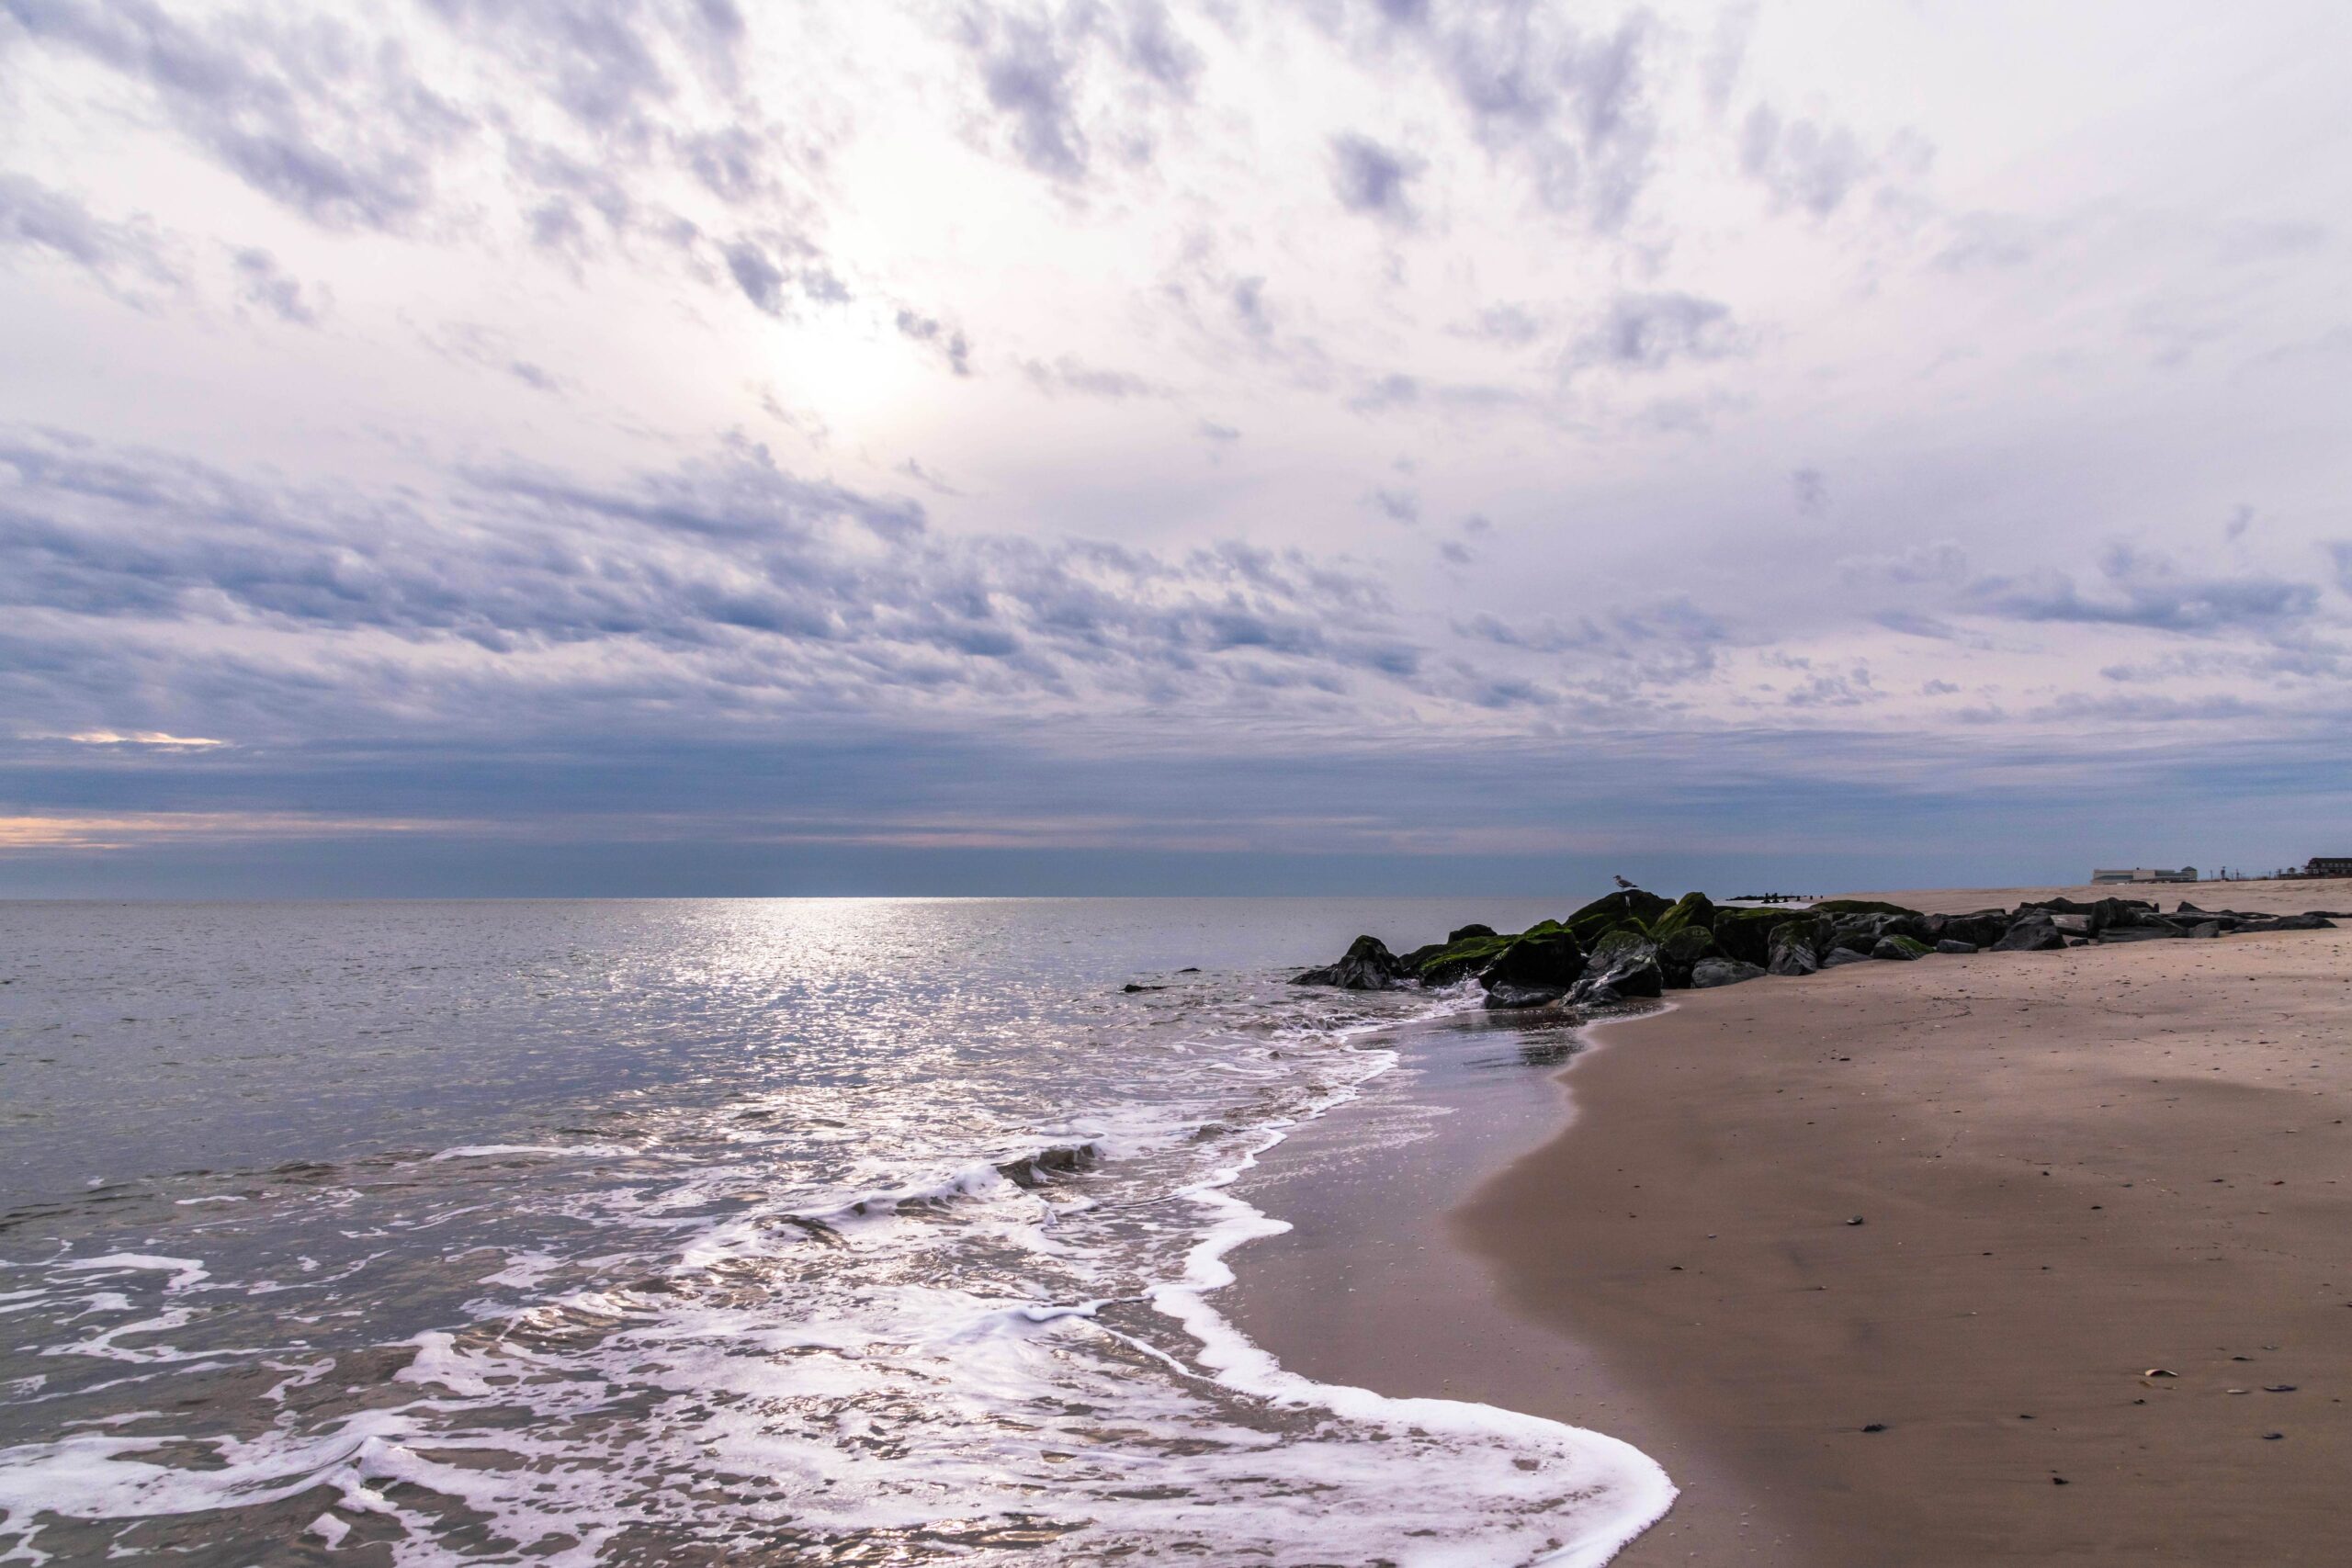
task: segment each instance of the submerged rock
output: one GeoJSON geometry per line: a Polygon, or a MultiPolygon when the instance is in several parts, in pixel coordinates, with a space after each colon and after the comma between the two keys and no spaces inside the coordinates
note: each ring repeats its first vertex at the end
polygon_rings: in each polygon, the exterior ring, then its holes
{"type": "Polygon", "coordinates": [[[1704,958],[1694,966],[1690,984],[1695,988],[1710,988],[1736,984],[1764,976],[1770,972],[1762,966],[1728,957],[1704,958]]]}
{"type": "Polygon", "coordinates": [[[1337,964],[1295,975],[1290,983],[1296,985],[1317,985],[1363,990],[1396,988],[1404,983],[1405,973],[1402,964],[1379,940],[1369,935],[1360,935],[1337,964]]]}

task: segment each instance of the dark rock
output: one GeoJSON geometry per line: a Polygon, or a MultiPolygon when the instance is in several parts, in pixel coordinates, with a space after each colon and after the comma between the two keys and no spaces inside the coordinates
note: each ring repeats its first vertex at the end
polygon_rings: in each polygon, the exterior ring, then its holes
{"type": "Polygon", "coordinates": [[[2237,928],[2240,932],[2289,931],[2333,929],[2333,921],[2316,911],[2242,921],[2237,928]]]}
{"type": "Polygon", "coordinates": [[[1690,984],[1693,988],[1711,988],[1741,983],[1766,976],[1769,972],[1763,966],[1727,957],[1716,956],[1701,960],[1693,967],[1690,984]]]}
{"type": "Polygon", "coordinates": [[[1664,937],[1658,943],[1657,960],[1667,988],[1687,988],[1691,985],[1693,973],[1698,963],[1714,954],[1716,951],[1712,932],[1705,926],[1685,925],[1664,937]]]}
{"type": "Polygon", "coordinates": [[[1498,935],[1482,927],[1464,928],[1464,931],[1486,931],[1486,935],[1456,933],[1448,942],[1414,950],[1399,962],[1427,987],[1451,985],[1484,970],[1517,939],[1498,935]]]}
{"type": "Polygon", "coordinates": [[[1448,932],[1444,946],[1455,945],[1474,938],[1495,938],[1498,934],[1494,929],[1484,924],[1473,923],[1448,932]]]}
{"type": "Polygon", "coordinates": [[[1868,914],[1888,916],[1920,916],[1919,911],[1888,902],[1874,900],[1842,898],[1820,901],[1811,906],[1811,913],[1834,916],[1855,914],[1868,914]]]}
{"type": "Polygon", "coordinates": [[[1909,936],[1889,934],[1880,938],[1868,955],[1874,959],[1884,961],[1915,961],[1935,950],[1909,936]]]}
{"type": "Polygon", "coordinates": [[[1693,890],[1651,921],[1651,933],[1662,942],[1677,933],[1690,929],[1711,930],[1719,911],[1704,893],[1693,890]]]}
{"type": "Polygon", "coordinates": [[[1939,953],[1954,954],[1974,953],[1980,950],[1977,943],[1945,937],[1936,942],[1934,948],[1939,953]]]}
{"type": "Polygon", "coordinates": [[[1773,974],[1784,976],[1803,975],[1817,971],[1826,953],[1832,949],[1835,933],[1835,922],[1827,918],[1804,918],[1777,926],[1770,932],[1766,967],[1773,974]]]}
{"type": "Polygon", "coordinates": [[[1033,1189],[1046,1184],[1055,1176],[1072,1174],[1090,1169],[1102,1163],[1102,1149],[1092,1142],[1076,1145],[1049,1147],[996,1167],[999,1173],[1020,1187],[1033,1189]]]}
{"type": "Polygon", "coordinates": [[[1559,1001],[1564,994],[1562,990],[1553,987],[1527,987],[1505,984],[1498,984],[1487,988],[1484,1006],[1490,1010],[1509,1010],[1538,1007],[1559,1001]]]}
{"type": "Polygon", "coordinates": [[[2000,952],[2033,952],[2061,949],[2065,946],[2065,938],[2049,919],[2029,918],[2014,923],[2002,937],[1991,945],[1991,950],[2000,952]]]}
{"type": "Polygon", "coordinates": [[[1850,964],[1871,962],[1873,955],[1847,948],[1837,948],[1828,953],[1820,962],[1820,968],[1828,969],[1850,964]]]}
{"type": "Polygon", "coordinates": [[[1337,964],[1306,971],[1293,977],[1291,984],[1331,986],[1342,988],[1370,990],[1396,988],[1403,984],[1406,974],[1400,962],[1376,937],[1360,935],[1337,964]]]}
{"type": "Polygon", "coordinates": [[[1122,988],[1125,994],[1134,994],[1169,989],[1166,985],[1148,985],[1135,983],[1126,983],[1122,988]]]}
{"type": "Polygon", "coordinates": [[[1606,989],[1613,999],[1658,997],[1664,990],[1664,976],[1658,962],[1657,943],[1633,931],[1615,931],[1602,938],[1591,953],[1570,998],[1579,1005],[1599,1005],[1599,992],[1606,989]]]}
{"type": "Polygon", "coordinates": [[[1611,893],[1575,911],[1564,922],[1589,949],[1611,930],[1630,922],[1645,929],[1673,906],[1662,897],[1636,888],[1611,893]]]}
{"type": "Polygon", "coordinates": [[[1996,944],[2008,930],[2014,919],[2007,911],[1995,909],[1945,917],[1937,934],[1938,940],[1951,940],[1971,943],[1981,949],[1996,944]]]}
{"type": "Polygon", "coordinates": [[[1548,921],[1511,940],[1479,976],[1480,985],[1489,992],[1490,1005],[1521,1006],[1533,1005],[1523,1000],[1494,1004],[1490,998],[1499,990],[1516,996],[1544,991],[1545,1001],[1563,996],[1586,970],[1585,953],[1574,934],[1565,928],[1548,921]]]}
{"type": "Polygon", "coordinates": [[[2062,933],[2067,936],[2087,937],[2093,933],[2093,916],[2087,912],[2079,914],[2060,912],[2049,916],[2050,923],[2062,933]]]}
{"type": "Polygon", "coordinates": [[[2185,934],[2190,938],[2207,939],[2217,938],[2222,935],[2222,928],[2219,922],[2208,920],[2194,925],[2185,934]]]}

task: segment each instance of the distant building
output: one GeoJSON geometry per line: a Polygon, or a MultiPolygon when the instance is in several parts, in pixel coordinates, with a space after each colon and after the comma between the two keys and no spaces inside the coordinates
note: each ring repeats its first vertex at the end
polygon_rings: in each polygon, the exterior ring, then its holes
{"type": "Polygon", "coordinates": [[[2307,862],[2303,874],[2313,877],[2332,877],[2338,878],[2352,877],[2352,857],[2315,857],[2307,862]]]}
{"type": "Polygon", "coordinates": [[[2122,869],[2097,869],[2090,879],[2093,885],[2151,883],[2197,882],[2199,874],[2195,866],[2186,866],[2177,870],[2143,868],[2122,869]]]}

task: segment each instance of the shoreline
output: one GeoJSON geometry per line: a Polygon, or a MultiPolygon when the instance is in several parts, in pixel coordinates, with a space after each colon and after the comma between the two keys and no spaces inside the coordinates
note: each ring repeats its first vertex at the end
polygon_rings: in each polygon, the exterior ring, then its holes
{"type": "MultiPolygon", "coordinates": [[[[1684,995],[1667,1012],[1603,1022],[1558,1078],[1551,1136],[1434,1216],[1366,1174],[1327,1185],[1308,1235],[1251,1245],[1227,1313],[1271,1353],[1317,1379],[1488,1401],[1621,1437],[1659,1460],[1682,1491],[1674,1510],[1615,1560],[1633,1568],[1687,1562],[1806,1563],[2334,1561],[2333,1483],[2352,1455],[2352,1266],[2330,1260],[2352,1211],[2343,1172],[2352,1068],[2332,1043],[2352,1032],[2352,931],[2324,931],[1865,964],[1684,995]],[[1383,1232],[1412,1240],[1374,1261],[1364,1244],[1383,1232]]],[[[1889,896],[1928,911],[2012,901],[1993,891],[1889,896]]],[[[2233,908],[2272,895],[2305,907],[2315,884],[2226,885],[2233,908]]]]}

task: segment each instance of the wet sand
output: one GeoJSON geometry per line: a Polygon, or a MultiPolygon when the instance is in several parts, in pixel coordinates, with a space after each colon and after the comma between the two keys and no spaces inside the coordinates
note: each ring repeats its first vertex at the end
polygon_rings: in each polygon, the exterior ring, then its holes
{"type": "MultiPolygon", "coordinates": [[[[1684,1489],[1673,1514],[1619,1558],[1623,1564],[2335,1563],[2346,1561],[2340,1498],[2352,1449],[2352,930],[1869,964],[1678,997],[1668,1013],[1602,1027],[1565,1075],[1575,1121],[1442,1216],[1367,1175],[1354,1204],[1327,1179],[1314,1223],[1241,1258],[1244,1326],[1317,1377],[1492,1401],[1615,1432],[1657,1455],[1684,1489]]],[[[2180,888],[2208,908],[2352,908],[2348,885],[2180,888]]],[[[1934,909],[2014,903],[2016,889],[1896,897],[1934,909]]]]}

